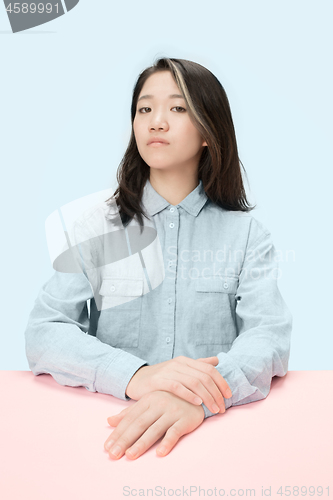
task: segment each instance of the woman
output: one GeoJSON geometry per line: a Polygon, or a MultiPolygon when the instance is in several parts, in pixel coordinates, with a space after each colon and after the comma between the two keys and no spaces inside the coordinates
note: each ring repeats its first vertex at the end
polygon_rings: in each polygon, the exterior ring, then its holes
{"type": "Polygon", "coordinates": [[[112,458],[137,458],[162,436],[157,452],[161,457],[168,454],[181,436],[196,429],[204,419],[228,408],[263,399],[269,394],[272,376],[284,376],[288,369],[292,317],[278,289],[275,250],[268,230],[251,215],[243,184],[232,117],[226,93],[217,78],[203,66],[186,60],[162,58],[141,73],[134,88],[132,104],[132,136],[117,174],[119,186],[112,198],[89,209],[74,224],[71,235],[72,243],[84,244],[80,272],[56,272],[40,291],[26,329],[26,349],[29,365],[34,374],[49,373],[62,385],[78,386],[138,402],[107,420],[115,429],[104,445],[112,458]],[[86,302],[91,299],[90,318],[86,302]]]}

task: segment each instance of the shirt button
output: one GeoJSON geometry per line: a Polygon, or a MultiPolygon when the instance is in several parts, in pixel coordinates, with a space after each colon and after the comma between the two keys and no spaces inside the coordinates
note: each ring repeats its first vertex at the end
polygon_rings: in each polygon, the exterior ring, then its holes
{"type": "Polygon", "coordinates": [[[172,266],[172,261],[169,261],[168,265],[170,266],[168,267],[172,266]]]}
{"type": "Polygon", "coordinates": [[[169,226],[171,228],[175,227],[174,226],[174,223],[170,223],[169,226]]]}
{"type": "Polygon", "coordinates": [[[172,301],[172,299],[170,297],[168,300],[169,305],[172,301]]]}
{"type": "Polygon", "coordinates": [[[112,292],[115,291],[115,286],[111,286],[110,289],[112,292]]]}
{"type": "Polygon", "coordinates": [[[223,286],[224,286],[225,289],[228,289],[228,283],[225,282],[223,286]]]}
{"type": "Polygon", "coordinates": [[[175,208],[174,210],[174,207],[171,207],[170,210],[170,212],[174,212],[175,208]]]}
{"type": "Polygon", "coordinates": [[[166,337],[166,342],[169,343],[171,339],[169,338],[171,337],[166,337]]]}

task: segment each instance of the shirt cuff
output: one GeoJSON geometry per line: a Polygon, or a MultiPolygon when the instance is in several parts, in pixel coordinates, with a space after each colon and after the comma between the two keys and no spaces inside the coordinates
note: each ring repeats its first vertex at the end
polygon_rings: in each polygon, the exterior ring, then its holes
{"type": "Polygon", "coordinates": [[[143,366],[148,365],[147,361],[137,357],[125,351],[119,350],[117,357],[112,359],[112,360],[101,373],[97,373],[96,380],[96,390],[101,393],[113,395],[113,396],[126,401],[131,400],[125,393],[128,383],[136,372],[143,366]]]}
{"type": "MultiPolygon", "coordinates": [[[[202,406],[204,410],[205,417],[204,417],[205,419],[212,416],[216,415],[220,415],[220,413],[212,413],[202,402],[202,406]]],[[[232,405],[230,400],[231,398],[227,399],[224,399],[225,409],[226,410],[232,405]]]]}
{"type": "Polygon", "coordinates": [[[226,409],[233,406],[242,404],[242,401],[252,397],[255,401],[254,393],[258,390],[256,387],[252,386],[242,370],[234,359],[231,352],[227,353],[222,352],[217,355],[219,362],[217,366],[215,367],[227,382],[232,392],[232,397],[225,400],[225,407],[226,409]]]}
{"type": "Polygon", "coordinates": [[[205,415],[204,417],[205,419],[216,414],[212,413],[202,402],[202,406],[204,410],[204,415],[205,415]]]}

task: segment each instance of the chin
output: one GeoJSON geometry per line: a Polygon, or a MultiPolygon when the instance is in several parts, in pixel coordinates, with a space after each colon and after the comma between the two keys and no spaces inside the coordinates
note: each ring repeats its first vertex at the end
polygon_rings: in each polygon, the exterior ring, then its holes
{"type": "Polygon", "coordinates": [[[162,162],[155,162],[144,160],[150,168],[154,169],[158,169],[162,170],[166,169],[171,168],[171,167],[170,163],[166,163],[161,161],[162,162]]]}

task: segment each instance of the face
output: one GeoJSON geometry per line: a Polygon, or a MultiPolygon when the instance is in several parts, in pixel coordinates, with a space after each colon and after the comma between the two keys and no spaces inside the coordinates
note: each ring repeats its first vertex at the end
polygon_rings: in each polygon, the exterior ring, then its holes
{"type": "Polygon", "coordinates": [[[139,153],[145,162],[153,169],[158,169],[174,171],[179,169],[185,174],[196,173],[203,148],[207,145],[190,119],[185,101],[169,70],[152,74],[146,81],[140,93],[137,104],[133,127],[135,137],[139,153]],[[159,138],[167,143],[148,143],[153,139],[159,138]]]}

